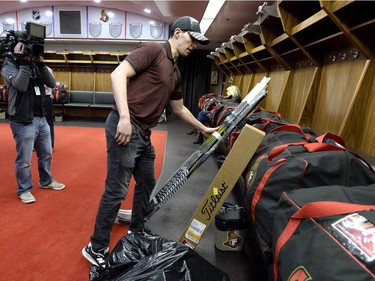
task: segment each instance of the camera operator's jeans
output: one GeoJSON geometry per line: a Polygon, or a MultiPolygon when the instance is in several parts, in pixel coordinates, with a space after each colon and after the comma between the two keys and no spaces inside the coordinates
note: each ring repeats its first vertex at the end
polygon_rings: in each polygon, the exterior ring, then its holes
{"type": "Polygon", "coordinates": [[[52,152],[50,130],[45,117],[34,117],[32,124],[20,123],[10,121],[10,125],[16,145],[16,160],[15,169],[18,186],[17,191],[17,196],[31,190],[33,186],[31,171],[31,160],[34,147],[38,158],[39,184],[42,186],[50,184],[53,179],[50,169],[52,158],[52,152]]]}
{"type": "Polygon", "coordinates": [[[107,118],[105,126],[107,146],[107,175],[105,183],[105,190],[103,194],[99,205],[94,232],[91,237],[91,241],[94,249],[98,250],[108,246],[112,227],[117,217],[122,202],[127,194],[130,181],[133,174],[136,183],[134,191],[133,207],[132,212],[132,222],[128,228],[135,232],[142,231],[144,224],[144,215],[149,203],[150,196],[156,183],[154,169],[155,152],[150,140],[150,137],[145,135],[132,124],[132,136],[130,142],[125,146],[117,144],[114,137],[116,133],[119,117],[118,112],[112,110],[107,118]]]}

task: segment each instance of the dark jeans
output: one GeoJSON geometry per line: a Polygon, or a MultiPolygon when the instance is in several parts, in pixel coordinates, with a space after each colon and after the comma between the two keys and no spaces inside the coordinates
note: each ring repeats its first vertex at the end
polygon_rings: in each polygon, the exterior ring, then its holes
{"type": "Polygon", "coordinates": [[[51,140],[52,148],[54,148],[54,120],[53,105],[53,101],[51,97],[52,96],[47,95],[46,98],[45,104],[46,110],[46,117],[45,115],[48,124],[50,128],[51,140]]]}
{"type": "Polygon", "coordinates": [[[110,239],[110,233],[122,202],[127,194],[131,177],[134,176],[136,184],[135,186],[132,213],[132,222],[128,228],[133,231],[141,231],[144,225],[144,214],[147,209],[149,202],[151,193],[156,183],[154,168],[155,152],[150,140],[150,137],[143,134],[133,125],[131,141],[125,146],[121,146],[117,144],[114,138],[116,131],[119,118],[118,112],[112,111],[107,118],[105,126],[106,139],[107,143],[107,175],[105,183],[105,190],[103,194],[99,205],[94,232],[91,238],[93,248],[97,250],[108,246],[110,239]]]}

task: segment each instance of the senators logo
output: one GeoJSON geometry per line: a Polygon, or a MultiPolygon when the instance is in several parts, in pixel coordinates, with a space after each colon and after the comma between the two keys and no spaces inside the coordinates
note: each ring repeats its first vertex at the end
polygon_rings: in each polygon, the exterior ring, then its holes
{"type": "Polygon", "coordinates": [[[257,170],[261,162],[267,155],[261,155],[261,156],[257,158],[255,162],[252,166],[250,170],[247,174],[246,177],[246,181],[247,191],[250,191],[254,183],[255,178],[257,173],[257,170]]]}
{"type": "Polygon", "coordinates": [[[109,17],[105,10],[103,10],[105,9],[101,10],[101,14],[100,21],[107,22],[109,21],[109,17]]]}
{"type": "Polygon", "coordinates": [[[243,238],[238,234],[237,234],[235,230],[229,230],[227,233],[227,240],[228,241],[224,242],[224,246],[231,248],[235,248],[233,249],[239,248],[242,246],[243,242],[243,238]]]}
{"type": "Polygon", "coordinates": [[[288,279],[288,281],[311,281],[313,280],[311,276],[303,266],[299,266],[293,271],[288,279]]]}

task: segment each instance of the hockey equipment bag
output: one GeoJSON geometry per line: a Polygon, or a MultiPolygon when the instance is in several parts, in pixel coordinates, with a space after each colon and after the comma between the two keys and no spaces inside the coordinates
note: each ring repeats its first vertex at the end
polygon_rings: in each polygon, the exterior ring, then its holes
{"type": "Polygon", "coordinates": [[[375,240],[375,184],[367,186],[344,187],[336,185],[297,190],[288,192],[283,192],[280,200],[275,218],[273,245],[274,258],[273,271],[273,281],[300,280],[361,281],[375,280],[375,249],[373,241],[375,240]]]}

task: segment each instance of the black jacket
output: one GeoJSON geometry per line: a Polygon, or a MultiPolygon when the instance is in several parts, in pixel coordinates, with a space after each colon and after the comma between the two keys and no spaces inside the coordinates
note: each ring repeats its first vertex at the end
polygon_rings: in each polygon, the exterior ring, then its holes
{"type": "Polygon", "coordinates": [[[41,103],[42,115],[44,116],[46,111],[44,106],[45,94],[44,85],[51,87],[55,87],[56,82],[54,76],[48,70],[44,63],[36,63],[33,61],[28,61],[22,60],[18,61],[11,57],[7,57],[3,64],[1,71],[1,74],[5,79],[8,91],[8,109],[9,119],[12,121],[26,123],[32,123],[34,116],[34,99],[36,95],[34,87],[38,87],[41,97],[41,103]]]}

